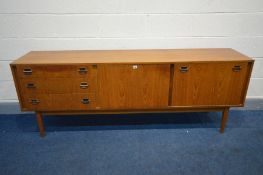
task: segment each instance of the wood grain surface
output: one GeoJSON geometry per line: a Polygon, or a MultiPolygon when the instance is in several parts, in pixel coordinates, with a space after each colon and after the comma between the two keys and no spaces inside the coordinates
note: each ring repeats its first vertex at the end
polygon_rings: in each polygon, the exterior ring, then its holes
{"type": "Polygon", "coordinates": [[[122,65],[110,64],[108,65],[98,65],[98,100],[99,108],[104,109],[133,109],[156,108],[163,108],[168,106],[169,87],[170,75],[170,64],[150,65],[132,65],[122,65]],[[136,70],[133,66],[137,66],[136,70]]]}
{"type": "Polygon", "coordinates": [[[247,73],[248,69],[248,63],[242,62],[230,62],[228,63],[182,63],[174,65],[174,77],[173,84],[172,99],[171,106],[184,106],[207,105],[241,105],[243,102],[243,90],[246,86],[247,73]],[[180,72],[181,67],[187,67],[189,71],[185,72],[180,72]],[[236,66],[240,66],[241,70],[236,72],[232,70],[236,66]]]}
{"type": "Polygon", "coordinates": [[[226,48],[211,48],[209,49],[172,49],[138,50],[103,50],[69,51],[32,51],[11,63],[12,64],[64,64],[97,63],[97,64],[102,63],[143,63],[147,64],[158,63],[164,63],[187,62],[195,62],[234,61],[251,61],[250,58],[232,49],[226,48]]]}

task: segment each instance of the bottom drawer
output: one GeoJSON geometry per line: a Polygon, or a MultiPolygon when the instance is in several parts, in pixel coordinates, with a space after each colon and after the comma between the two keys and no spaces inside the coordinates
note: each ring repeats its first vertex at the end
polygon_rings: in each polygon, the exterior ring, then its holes
{"type": "Polygon", "coordinates": [[[86,110],[95,109],[96,107],[95,94],[93,93],[87,93],[83,94],[79,93],[81,94],[40,94],[34,95],[28,96],[30,95],[24,95],[26,96],[22,97],[23,103],[22,101],[23,106],[22,110],[27,111],[67,111],[86,110]]]}

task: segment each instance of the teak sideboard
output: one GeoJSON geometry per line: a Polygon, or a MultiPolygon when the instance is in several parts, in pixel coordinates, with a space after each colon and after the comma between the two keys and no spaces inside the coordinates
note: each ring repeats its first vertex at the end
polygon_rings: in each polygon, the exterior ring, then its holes
{"type": "Polygon", "coordinates": [[[36,111],[37,121],[41,137],[45,134],[42,114],[71,114],[104,113],[167,112],[180,111],[222,111],[222,118],[220,131],[224,132],[225,125],[227,120],[229,107],[243,107],[254,61],[248,57],[232,49],[224,48],[216,49],[176,49],[142,50],[111,50],[65,51],[32,51],[11,63],[11,67],[20,105],[22,111],[36,111]]]}

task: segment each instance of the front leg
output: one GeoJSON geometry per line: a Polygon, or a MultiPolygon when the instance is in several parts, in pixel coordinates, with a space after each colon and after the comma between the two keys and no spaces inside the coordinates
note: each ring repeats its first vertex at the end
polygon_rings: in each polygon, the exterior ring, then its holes
{"type": "Polygon", "coordinates": [[[225,107],[222,113],[221,125],[220,130],[221,133],[224,133],[225,126],[227,122],[229,110],[229,107],[226,108],[225,107]]]}
{"type": "Polygon", "coordinates": [[[41,137],[44,137],[45,135],[45,131],[44,126],[43,117],[41,112],[36,112],[37,122],[39,130],[39,133],[41,137]]]}

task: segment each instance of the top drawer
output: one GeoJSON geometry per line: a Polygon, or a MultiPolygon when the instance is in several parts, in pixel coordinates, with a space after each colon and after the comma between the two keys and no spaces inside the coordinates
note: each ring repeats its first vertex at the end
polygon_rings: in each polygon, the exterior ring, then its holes
{"type": "Polygon", "coordinates": [[[17,73],[18,77],[24,77],[22,78],[29,77],[45,77],[62,78],[75,77],[79,77],[96,76],[97,72],[97,66],[95,65],[17,65],[17,73]]]}

